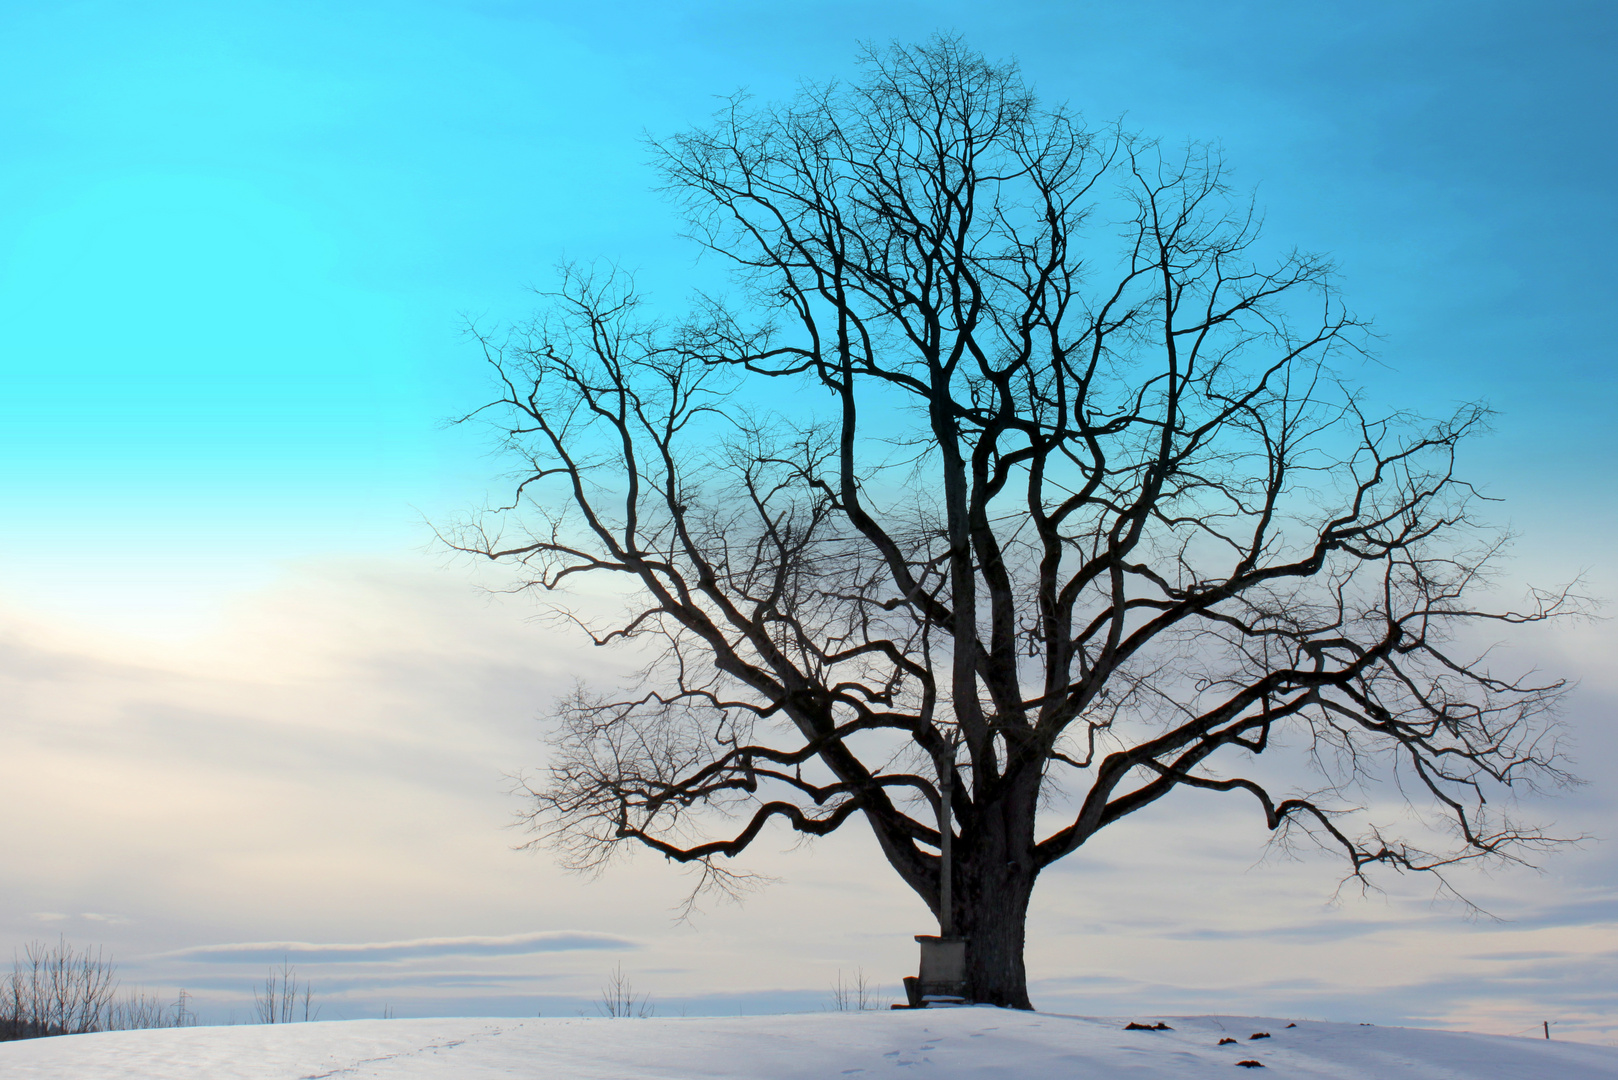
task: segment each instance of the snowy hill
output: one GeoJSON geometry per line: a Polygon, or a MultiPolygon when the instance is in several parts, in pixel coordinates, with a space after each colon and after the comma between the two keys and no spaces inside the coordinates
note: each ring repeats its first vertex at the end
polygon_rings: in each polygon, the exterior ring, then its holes
{"type": "Polygon", "coordinates": [[[615,1020],[592,1018],[379,1020],[104,1033],[0,1044],[0,1076],[8,1080],[360,1080],[472,1080],[525,1077],[548,1080],[831,1080],[1041,1078],[1160,1080],[1242,1076],[1385,1080],[1584,1080],[1618,1078],[1618,1048],[1553,1041],[1317,1022],[1235,1017],[1166,1018],[1172,1030],[1125,1031],[1124,1021],[972,1008],[915,1012],[615,1020]],[[1237,1069],[1242,1061],[1258,1061],[1265,1069],[1237,1069]]]}

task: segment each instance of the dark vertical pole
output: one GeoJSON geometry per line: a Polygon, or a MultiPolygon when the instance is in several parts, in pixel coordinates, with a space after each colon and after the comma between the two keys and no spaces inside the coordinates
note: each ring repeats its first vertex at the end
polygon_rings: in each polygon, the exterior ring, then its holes
{"type": "Polygon", "coordinates": [[[940,876],[939,909],[940,936],[944,938],[953,937],[952,856],[952,835],[951,812],[953,765],[953,744],[952,740],[948,759],[942,756],[937,760],[940,782],[940,804],[938,816],[938,825],[940,836],[940,876]]]}
{"type": "Polygon", "coordinates": [[[1544,1030],[1544,1036],[1546,1040],[1549,1040],[1548,1020],[1543,1022],[1544,1030]]]}

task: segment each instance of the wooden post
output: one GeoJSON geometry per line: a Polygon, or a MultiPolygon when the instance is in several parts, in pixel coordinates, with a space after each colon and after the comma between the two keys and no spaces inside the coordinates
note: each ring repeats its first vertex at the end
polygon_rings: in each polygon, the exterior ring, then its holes
{"type": "Polygon", "coordinates": [[[1548,1021],[1543,1021],[1544,1033],[1545,1040],[1549,1040],[1550,1038],[1548,1026],[1548,1021]]]}
{"type": "Polygon", "coordinates": [[[904,979],[908,1003],[893,1008],[921,1008],[938,1001],[957,1003],[965,1001],[966,983],[966,941],[955,936],[953,909],[952,793],[956,739],[948,739],[946,749],[935,756],[939,799],[937,814],[940,853],[938,907],[939,936],[919,935],[915,939],[920,945],[920,974],[904,979]]]}
{"type": "Polygon", "coordinates": [[[949,758],[941,756],[937,761],[940,781],[940,805],[938,815],[938,825],[940,836],[940,857],[939,922],[941,938],[954,937],[952,883],[952,836],[951,809],[954,743],[951,739],[949,758]]]}

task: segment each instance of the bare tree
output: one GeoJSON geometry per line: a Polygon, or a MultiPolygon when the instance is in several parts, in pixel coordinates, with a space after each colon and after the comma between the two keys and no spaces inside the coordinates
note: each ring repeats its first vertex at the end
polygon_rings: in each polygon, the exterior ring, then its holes
{"type": "Polygon", "coordinates": [[[879,988],[870,981],[862,968],[857,968],[853,976],[846,978],[840,968],[832,988],[832,1011],[870,1011],[880,1009],[879,988]]]}
{"type": "Polygon", "coordinates": [[[649,994],[636,992],[632,983],[623,970],[621,964],[616,964],[603,987],[596,1007],[602,1016],[612,1018],[646,1018],[655,1014],[655,1007],[650,1002],[649,994]]]}
{"type": "Polygon", "coordinates": [[[1027,903],[1040,872],[1110,826],[1184,786],[1249,798],[1279,841],[1307,836],[1342,854],[1353,879],[1378,866],[1437,874],[1468,859],[1515,859],[1555,841],[1503,814],[1507,791],[1564,779],[1551,716],[1563,684],[1502,674],[1463,643],[1467,626],[1537,623],[1572,607],[1568,593],[1535,593],[1524,611],[1490,610],[1480,597],[1504,540],[1476,520],[1477,493],[1454,473],[1457,446],[1485,423],[1477,405],[1436,421],[1373,410],[1337,373],[1361,349],[1363,328],[1338,299],[1329,262],[1297,251],[1266,257],[1252,205],[1230,192],[1217,151],[1197,144],[1179,151],[1039,105],[1013,65],[991,63],[950,38],[867,54],[859,82],[810,88],[790,103],[760,108],[738,97],[711,123],[655,147],[666,189],[685,206],[696,241],[736,269],[734,294],[702,297],[682,320],[652,319],[624,276],[572,268],[535,322],[483,343],[502,392],[484,411],[519,464],[514,498],[453,538],[461,549],[522,564],[526,584],[549,591],[599,579],[630,605],[621,619],[570,618],[600,645],[627,644],[651,657],[638,683],[617,694],[584,688],[560,704],[549,775],[528,787],[531,825],[576,868],[598,868],[620,847],[642,845],[699,869],[698,887],[739,888],[746,877],[726,865],[774,825],[816,837],[863,818],[892,868],[967,945],[971,999],[1028,1008],[1023,955],[1027,903]]]}
{"type": "Polygon", "coordinates": [[[320,1006],[313,1004],[312,985],[306,981],[300,983],[296,976],[296,970],[285,960],[280,969],[270,969],[261,989],[255,988],[254,992],[256,1020],[262,1024],[306,1022],[318,1019],[320,1006]]]}
{"type": "Polygon", "coordinates": [[[61,938],[54,948],[40,941],[29,942],[21,958],[14,958],[12,972],[3,987],[4,998],[0,1005],[0,1038],[13,1039],[103,1031],[118,985],[115,965],[100,947],[78,949],[61,938]]]}

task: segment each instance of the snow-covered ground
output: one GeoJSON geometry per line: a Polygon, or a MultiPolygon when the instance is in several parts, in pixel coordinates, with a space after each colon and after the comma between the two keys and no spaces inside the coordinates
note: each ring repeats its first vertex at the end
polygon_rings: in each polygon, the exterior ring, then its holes
{"type": "Polygon", "coordinates": [[[1011,1078],[1167,1080],[1241,1075],[1358,1080],[1583,1080],[1618,1078],[1618,1048],[1564,1042],[1334,1023],[1223,1016],[1167,1018],[1171,1031],[1125,1031],[1124,1021],[969,1008],[919,1012],[839,1013],[731,1018],[586,1018],[379,1020],[104,1033],[0,1044],[0,1076],[8,1080],[364,1080],[470,1080],[531,1077],[537,1080],[707,1080],[841,1080],[1011,1078]],[[1242,1061],[1258,1061],[1266,1071],[1235,1068],[1242,1061]]]}

